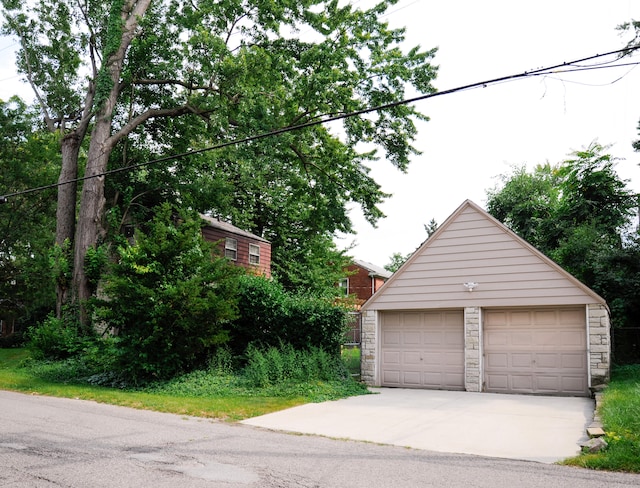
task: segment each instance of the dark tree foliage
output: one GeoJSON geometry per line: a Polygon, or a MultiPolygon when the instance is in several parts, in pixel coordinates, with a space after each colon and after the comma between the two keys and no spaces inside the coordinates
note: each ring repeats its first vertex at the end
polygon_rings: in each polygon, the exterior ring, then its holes
{"type": "Polygon", "coordinates": [[[560,192],[560,176],[557,168],[547,164],[538,166],[530,173],[523,167],[514,169],[512,175],[502,175],[502,185],[488,193],[487,210],[496,218],[505,224],[528,242],[543,252],[548,253],[557,247],[560,237],[560,231],[554,218],[559,204],[560,192]]]}
{"type": "Polygon", "coordinates": [[[546,165],[536,167],[531,173],[522,168],[516,168],[512,174],[504,176],[502,185],[488,193],[487,209],[491,214],[605,298],[610,306],[614,325],[621,326],[632,324],[638,320],[637,305],[640,301],[640,289],[636,286],[640,277],[636,260],[638,253],[638,232],[633,226],[637,208],[637,198],[615,172],[615,158],[604,152],[606,148],[594,142],[588,148],[573,153],[571,158],[556,166],[546,165]]]}
{"type": "MultiPolygon", "coordinates": [[[[54,242],[55,222],[55,191],[50,190],[12,198],[0,206],[0,316],[17,320],[19,328],[44,318],[55,304],[53,284],[50,279],[49,264],[49,251],[54,242]]],[[[38,123],[38,115],[17,98],[13,98],[6,102],[0,102],[0,194],[7,194],[45,185],[55,180],[60,167],[60,159],[56,137],[42,130],[38,123]]]]}
{"type": "Polygon", "coordinates": [[[620,247],[600,254],[593,264],[594,288],[603,291],[614,318],[614,325],[620,327],[640,327],[640,240],[637,235],[620,247]]]}
{"type": "Polygon", "coordinates": [[[255,276],[242,276],[238,298],[239,316],[232,324],[230,345],[237,354],[243,354],[249,344],[262,348],[275,347],[288,344],[297,350],[308,350],[312,348],[320,348],[334,355],[339,355],[347,328],[347,314],[344,308],[337,306],[326,300],[288,292],[278,283],[255,276]]]}

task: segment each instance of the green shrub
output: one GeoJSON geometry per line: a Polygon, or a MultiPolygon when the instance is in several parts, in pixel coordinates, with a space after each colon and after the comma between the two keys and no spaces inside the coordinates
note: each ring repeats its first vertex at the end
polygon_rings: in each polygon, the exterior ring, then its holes
{"type": "Polygon", "coordinates": [[[278,347],[282,344],[290,344],[297,350],[320,348],[335,356],[339,356],[341,346],[347,327],[347,315],[345,309],[323,299],[287,293],[277,282],[257,276],[243,276],[240,281],[239,292],[239,317],[232,323],[230,344],[237,355],[243,354],[248,344],[256,344],[263,348],[278,347]]]}
{"type": "Polygon", "coordinates": [[[84,341],[79,332],[77,325],[65,318],[57,318],[51,314],[42,323],[37,326],[29,328],[27,332],[27,346],[35,359],[65,359],[75,355],[82,350],[84,341]]]}
{"type": "Polygon", "coordinates": [[[15,348],[22,347],[26,340],[25,335],[21,332],[17,332],[6,336],[0,337],[0,349],[5,348],[15,348]]]}
{"type": "Polygon", "coordinates": [[[97,318],[118,333],[118,355],[116,363],[117,369],[134,381],[167,378],[205,365],[209,354],[228,339],[228,322],[236,316],[236,293],[237,277],[243,271],[221,258],[213,257],[211,246],[203,241],[199,216],[180,213],[177,218],[169,204],[159,207],[145,234],[138,231],[134,245],[124,244],[118,248],[118,260],[104,276],[106,300],[99,302],[96,310],[97,318]]]}
{"type": "Polygon", "coordinates": [[[288,344],[278,347],[259,348],[251,345],[246,351],[247,363],[244,369],[244,374],[250,384],[256,387],[265,387],[290,383],[304,383],[322,381],[343,381],[349,377],[342,359],[320,348],[312,348],[305,350],[297,350],[288,344]]]}
{"type": "Polygon", "coordinates": [[[226,346],[222,346],[217,348],[209,362],[209,372],[221,375],[230,375],[234,373],[236,369],[236,360],[230,348],[226,346]]]}

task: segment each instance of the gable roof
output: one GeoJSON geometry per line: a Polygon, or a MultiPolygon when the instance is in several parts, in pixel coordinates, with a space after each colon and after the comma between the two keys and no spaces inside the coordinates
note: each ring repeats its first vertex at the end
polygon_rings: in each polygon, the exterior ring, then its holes
{"type": "Polygon", "coordinates": [[[356,259],[352,259],[353,264],[359,267],[364,269],[369,272],[370,276],[375,277],[379,277],[385,279],[391,278],[392,273],[385,269],[365,261],[360,260],[356,259]]]}
{"type": "Polygon", "coordinates": [[[207,226],[218,229],[227,233],[233,234],[262,242],[269,243],[269,241],[261,237],[239,228],[230,223],[221,220],[217,218],[211,217],[200,213],[201,218],[205,221],[207,226]]]}
{"type": "Polygon", "coordinates": [[[363,310],[390,310],[439,308],[523,306],[554,306],[598,303],[605,304],[605,300],[558,265],[471,201],[467,200],[435,231],[372,297],[364,306],[363,310]],[[476,283],[471,292],[465,284],[476,283]]]}

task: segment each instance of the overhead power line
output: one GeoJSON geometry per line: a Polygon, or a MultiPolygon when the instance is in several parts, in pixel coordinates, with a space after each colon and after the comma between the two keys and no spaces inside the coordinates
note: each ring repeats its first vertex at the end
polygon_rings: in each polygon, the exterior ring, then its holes
{"type": "Polygon", "coordinates": [[[591,66],[578,65],[578,64],[614,55],[623,56],[640,49],[640,45],[632,48],[625,48],[589,56],[571,61],[532,70],[473,83],[445,90],[418,96],[342,114],[322,118],[304,123],[280,128],[247,137],[225,142],[199,149],[163,157],[149,161],[107,171],[97,174],[77,178],[7,194],[0,196],[0,204],[6,203],[9,198],[41,191],[79,182],[93,178],[106,176],[179,159],[235,145],[239,145],[298,130],[388,109],[421,101],[428,99],[495,84],[525,78],[546,75],[617,67],[640,63],[598,64],[591,66]]]}

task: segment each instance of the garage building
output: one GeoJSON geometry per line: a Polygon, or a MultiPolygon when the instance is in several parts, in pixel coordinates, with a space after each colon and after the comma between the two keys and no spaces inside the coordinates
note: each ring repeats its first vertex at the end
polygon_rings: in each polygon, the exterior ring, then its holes
{"type": "Polygon", "coordinates": [[[588,396],[593,388],[608,382],[610,366],[610,336],[609,315],[605,300],[515,234],[471,201],[465,201],[363,307],[362,364],[362,380],[373,386],[379,386],[554,395],[588,396]]]}

